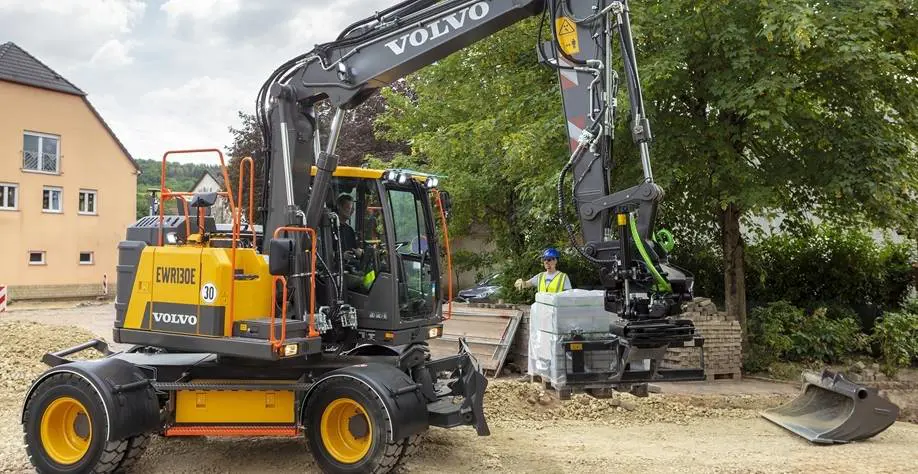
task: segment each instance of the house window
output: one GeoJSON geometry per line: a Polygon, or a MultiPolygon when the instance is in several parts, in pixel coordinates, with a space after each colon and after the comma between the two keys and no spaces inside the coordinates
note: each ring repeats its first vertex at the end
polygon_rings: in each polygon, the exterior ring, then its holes
{"type": "Polygon", "coordinates": [[[93,215],[97,214],[96,207],[97,209],[97,191],[93,190],[79,190],[79,199],[78,210],[80,214],[89,214],[93,215]]]}
{"type": "Polygon", "coordinates": [[[45,260],[45,251],[29,251],[29,265],[45,265],[46,261],[45,260]]]}
{"type": "Polygon", "coordinates": [[[79,257],[79,263],[82,265],[91,265],[94,263],[93,256],[93,252],[80,252],[79,257]]]}
{"type": "Polygon", "coordinates": [[[59,136],[26,132],[23,139],[23,169],[25,170],[49,173],[59,173],[59,136]]]}
{"type": "Polygon", "coordinates": [[[10,183],[0,183],[0,209],[7,210],[17,210],[18,192],[18,185],[10,183]]]}
{"type": "Polygon", "coordinates": [[[43,187],[43,210],[46,212],[51,212],[58,213],[62,212],[62,189],[53,187],[43,187]]]}

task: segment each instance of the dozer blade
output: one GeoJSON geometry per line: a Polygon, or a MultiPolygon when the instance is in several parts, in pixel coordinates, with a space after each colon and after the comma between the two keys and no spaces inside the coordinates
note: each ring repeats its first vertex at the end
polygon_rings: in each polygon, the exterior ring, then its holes
{"type": "Polygon", "coordinates": [[[761,413],[763,417],[807,439],[811,442],[824,444],[843,443],[871,438],[894,424],[900,409],[884,397],[880,396],[878,390],[851,382],[841,374],[823,370],[821,374],[805,371],[802,393],[788,403],[761,413]]]}

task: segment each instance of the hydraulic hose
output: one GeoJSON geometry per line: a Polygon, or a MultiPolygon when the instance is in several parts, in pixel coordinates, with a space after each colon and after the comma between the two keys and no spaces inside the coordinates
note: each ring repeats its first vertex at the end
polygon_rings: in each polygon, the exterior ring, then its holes
{"type": "Polygon", "coordinates": [[[651,260],[637,229],[637,223],[634,214],[630,212],[629,217],[630,227],[632,238],[645,264],[657,282],[658,284],[658,289],[661,289],[667,292],[671,292],[672,290],[671,286],[667,280],[660,275],[655,266],[651,260]]]}

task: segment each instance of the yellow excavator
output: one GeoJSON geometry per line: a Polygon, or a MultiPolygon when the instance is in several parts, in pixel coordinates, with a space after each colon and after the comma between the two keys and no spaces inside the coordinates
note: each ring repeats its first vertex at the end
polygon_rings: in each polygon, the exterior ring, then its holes
{"type": "MultiPolygon", "coordinates": [[[[704,380],[704,369],[668,369],[659,367],[667,348],[704,345],[691,321],[679,319],[681,303],[692,297],[692,274],[672,264],[653,236],[656,210],[664,191],[654,182],[650,164],[651,125],[644,111],[626,0],[405,0],[347,27],[338,37],[284,63],[270,75],[256,97],[256,111],[265,146],[260,156],[265,191],[257,209],[254,200],[254,159],[243,159],[238,181],[232,184],[220,150],[187,150],[164,153],[157,214],[138,219],[119,246],[113,340],[130,348],[114,352],[101,338],[42,357],[49,367],[25,393],[22,415],[26,451],[35,469],[42,473],[129,472],[143,453],[151,436],[304,436],[320,468],[327,472],[389,472],[417,451],[421,435],[430,428],[471,428],[484,437],[490,432],[482,410],[487,380],[461,339],[453,356],[433,360],[426,341],[441,337],[453,301],[447,223],[452,205],[449,193],[438,190],[441,177],[412,170],[338,167],[335,149],[347,112],[390,83],[523,19],[539,15],[553,38],[536,42],[537,60],[558,72],[571,156],[559,161],[558,212],[575,206],[582,238],[576,240],[572,223],[564,223],[580,256],[596,266],[605,290],[605,309],[610,315],[609,339],[596,348],[611,360],[607,371],[585,373],[576,362],[566,380],[578,390],[631,390],[652,381],[704,380]],[[611,65],[618,48],[631,106],[630,126],[645,178],[638,185],[612,193],[609,188],[609,167],[619,79],[611,65]],[[219,192],[195,194],[170,190],[165,176],[169,158],[185,153],[211,153],[220,163],[226,188],[219,192]],[[232,218],[230,226],[219,226],[207,210],[220,200],[226,202],[232,218]],[[316,106],[325,100],[335,109],[326,134],[320,134],[316,106]],[[72,356],[89,348],[102,352],[102,358],[77,360],[72,356]],[[169,202],[178,203],[175,215],[164,213],[169,202]]],[[[590,358],[591,344],[566,341],[575,362],[590,358]]],[[[875,402],[875,393],[853,390],[852,403],[875,402]]],[[[889,415],[878,414],[881,426],[889,415]]]]}

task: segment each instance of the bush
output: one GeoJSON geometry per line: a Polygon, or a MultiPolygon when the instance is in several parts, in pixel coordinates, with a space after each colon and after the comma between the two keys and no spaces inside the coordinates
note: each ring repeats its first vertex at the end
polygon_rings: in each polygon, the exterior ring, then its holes
{"type": "Polygon", "coordinates": [[[783,300],[802,308],[813,308],[824,302],[857,310],[862,316],[862,325],[869,330],[877,307],[887,311],[899,308],[913,283],[910,262],[915,258],[906,244],[877,244],[870,235],[858,230],[840,229],[823,225],[801,229],[795,235],[783,234],[771,236],[747,248],[747,301],[761,303],[783,300]]]}
{"type": "Polygon", "coordinates": [[[744,361],[744,369],[751,372],[762,372],[777,361],[806,362],[817,361],[831,363],[840,361],[858,351],[864,350],[867,345],[867,338],[861,332],[857,321],[850,314],[838,313],[829,318],[827,308],[819,308],[810,313],[785,301],[779,301],[751,310],[748,319],[749,349],[744,361]]]}
{"type": "Polygon", "coordinates": [[[723,305],[724,297],[724,279],[723,258],[721,252],[717,249],[706,247],[695,247],[678,242],[669,257],[670,263],[686,270],[694,276],[694,296],[705,297],[710,299],[719,305],[723,305]]]}
{"type": "Polygon", "coordinates": [[[871,340],[879,345],[881,352],[881,365],[883,372],[890,376],[895,375],[899,368],[911,365],[918,357],[918,314],[912,313],[887,313],[877,321],[871,340]]]}

